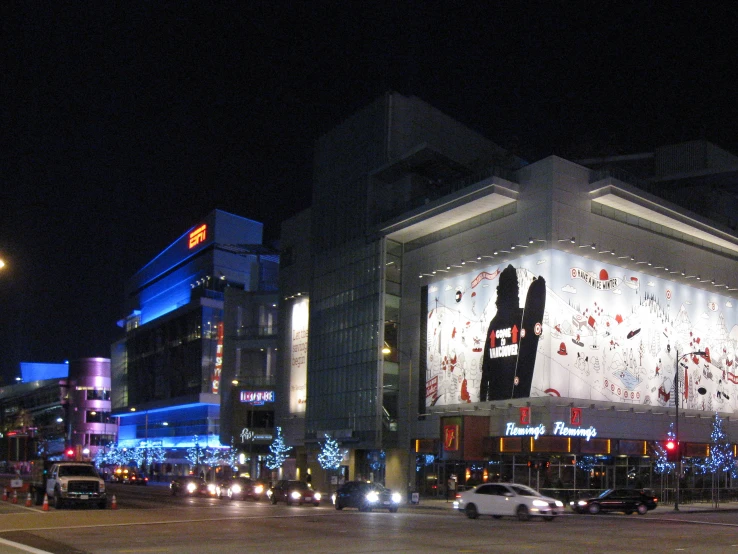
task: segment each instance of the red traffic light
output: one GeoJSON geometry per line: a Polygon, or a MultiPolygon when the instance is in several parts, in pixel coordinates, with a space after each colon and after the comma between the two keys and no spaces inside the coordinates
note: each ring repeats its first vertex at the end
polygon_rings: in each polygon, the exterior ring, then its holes
{"type": "Polygon", "coordinates": [[[677,445],[675,441],[671,440],[670,440],[665,443],[665,448],[669,451],[673,451],[675,450],[677,445]]]}
{"type": "Polygon", "coordinates": [[[71,448],[69,448],[65,451],[65,455],[70,458],[74,457],[75,453],[75,450],[71,448]]]}

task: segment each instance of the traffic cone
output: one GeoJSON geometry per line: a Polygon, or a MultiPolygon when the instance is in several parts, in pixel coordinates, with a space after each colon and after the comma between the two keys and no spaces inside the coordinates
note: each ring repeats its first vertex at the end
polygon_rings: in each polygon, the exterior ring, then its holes
{"type": "Polygon", "coordinates": [[[111,509],[116,510],[117,508],[117,502],[116,497],[117,496],[113,495],[111,501],[111,509]]]}
{"type": "Polygon", "coordinates": [[[17,504],[18,503],[17,492],[18,491],[13,491],[12,502],[13,504],[17,504]]]}
{"type": "Polygon", "coordinates": [[[31,507],[32,505],[32,499],[30,491],[27,496],[25,506],[27,507],[31,507]]]}
{"type": "Polygon", "coordinates": [[[8,499],[8,492],[7,488],[4,488],[3,491],[3,501],[7,501],[8,499]]]}
{"type": "Polygon", "coordinates": [[[46,493],[44,496],[42,507],[42,511],[49,511],[49,505],[48,496],[46,493]]]}

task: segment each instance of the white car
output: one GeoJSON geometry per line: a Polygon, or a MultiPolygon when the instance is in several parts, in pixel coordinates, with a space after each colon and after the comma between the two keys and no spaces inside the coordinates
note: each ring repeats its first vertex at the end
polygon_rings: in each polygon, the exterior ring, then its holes
{"type": "Polygon", "coordinates": [[[490,515],[497,519],[503,516],[516,516],[520,521],[525,521],[534,516],[539,516],[548,521],[552,521],[554,517],[564,512],[564,506],[562,502],[542,495],[533,489],[525,485],[510,483],[486,483],[469,490],[459,493],[453,507],[464,513],[471,519],[475,519],[480,515],[490,515]]]}

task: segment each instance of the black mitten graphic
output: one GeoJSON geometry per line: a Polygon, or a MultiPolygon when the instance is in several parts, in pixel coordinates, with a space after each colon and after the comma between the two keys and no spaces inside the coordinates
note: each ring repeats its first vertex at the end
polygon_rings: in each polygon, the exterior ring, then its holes
{"type": "Polygon", "coordinates": [[[538,343],[545,306],[545,281],[541,276],[534,280],[528,291],[524,309],[519,309],[519,289],[516,270],[511,264],[500,273],[496,299],[497,312],[489,325],[483,354],[482,377],[480,388],[480,401],[529,397],[538,343]]]}

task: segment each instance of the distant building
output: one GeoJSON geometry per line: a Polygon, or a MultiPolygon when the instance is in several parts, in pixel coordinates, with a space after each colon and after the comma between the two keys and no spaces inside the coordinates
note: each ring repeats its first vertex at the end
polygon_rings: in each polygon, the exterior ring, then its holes
{"type": "Polygon", "coordinates": [[[186,458],[187,449],[195,447],[221,449],[233,446],[240,452],[245,472],[259,472],[259,455],[266,453],[274,423],[273,408],[270,404],[240,401],[255,392],[259,398],[274,398],[274,371],[277,343],[277,285],[279,258],[277,251],[262,245],[263,224],[217,210],[195,225],[141,269],[127,283],[125,308],[128,316],[118,324],[125,330],[125,338],[111,346],[114,390],[113,407],[120,422],[119,447],[161,446],[167,453],[166,467],[157,468],[163,472],[183,472],[193,464],[186,458]],[[241,431],[246,422],[259,426],[258,438],[241,431]]]}
{"type": "Polygon", "coordinates": [[[0,388],[0,432],[2,436],[2,460],[10,464],[40,457],[61,458],[66,448],[72,448],[77,456],[93,458],[98,449],[116,440],[116,423],[110,418],[111,406],[110,360],[106,358],[84,358],[60,364],[22,362],[21,367],[22,380],[17,384],[0,388]]]}

